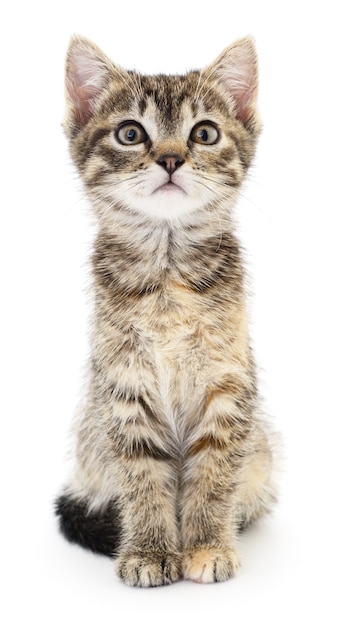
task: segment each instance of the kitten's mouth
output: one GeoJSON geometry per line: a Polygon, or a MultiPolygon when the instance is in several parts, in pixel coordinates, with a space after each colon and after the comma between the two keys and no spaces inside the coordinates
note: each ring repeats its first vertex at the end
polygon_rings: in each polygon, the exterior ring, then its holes
{"type": "Polygon", "coordinates": [[[174,192],[176,191],[180,191],[184,193],[185,193],[183,189],[182,188],[171,181],[168,181],[168,182],[160,186],[156,189],[155,189],[154,193],[161,191],[168,193],[174,192]]]}

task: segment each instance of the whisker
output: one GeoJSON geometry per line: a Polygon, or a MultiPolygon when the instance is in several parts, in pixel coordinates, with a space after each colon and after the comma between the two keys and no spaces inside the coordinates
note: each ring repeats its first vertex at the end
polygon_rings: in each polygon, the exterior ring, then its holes
{"type": "Polygon", "coordinates": [[[140,99],[142,98],[142,89],[141,76],[139,72],[137,72],[136,75],[135,75],[138,82],[138,91],[140,99]]]}
{"type": "Polygon", "coordinates": [[[197,101],[199,98],[199,92],[198,92],[201,80],[202,74],[203,74],[203,70],[200,70],[197,84],[194,97],[192,101],[192,103],[197,101]]]}
{"type": "Polygon", "coordinates": [[[124,182],[128,182],[133,180],[137,178],[138,176],[137,174],[127,177],[129,178],[118,179],[114,181],[108,180],[106,179],[111,175],[110,172],[105,173],[107,174],[102,175],[102,180],[99,184],[99,187],[102,183],[108,185],[109,188],[123,184],[124,182]]]}
{"type": "Polygon", "coordinates": [[[194,182],[202,185],[213,191],[205,182],[201,182],[204,181],[211,182],[212,184],[217,186],[221,191],[223,194],[223,191],[228,191],[231,197],[233,194],[232,187],[227,183],[224,181],[220,181],[204,175],[203,174],[202,179],[198,178],[194,178],[194,182]]]}
{"type": "MultiPolygon", "coordinates": [[[[201,94],[206,82],[219,70],[216,66],[212,69],[206,68],[206,72],[205,70],[201,70],[198,82],[199,90],[195,92],[197,93],[196,94],[194,98],[194,102],[198,99],[200,98],[201,94]],[[199,85],[202,75],[205,75],[203,82],[199,85]]],[[[212,87],[212,84],[204,94],[203,92],[203,96],[204,98],[212,87]]]]}
{"type": "Polygon", "coordinates": [[[120,78],[126,87],[130,90],[133,95],[135,95],[135,91],[138,96],[142,96],[141,95],[138,88],[135,84],[132,78],[131,73],[125,72],[120,69],[116,66],[114,66],[114,69],[119,78],[120,78]]]}
{"type": "Polygon", "coordinates": [[[142,98],[141,85],[140,77],[139,73],[135,72],[131,72],[128,74],[131,84],[132,84],[133,92],[135,92],[140,100],[142,98]]]}

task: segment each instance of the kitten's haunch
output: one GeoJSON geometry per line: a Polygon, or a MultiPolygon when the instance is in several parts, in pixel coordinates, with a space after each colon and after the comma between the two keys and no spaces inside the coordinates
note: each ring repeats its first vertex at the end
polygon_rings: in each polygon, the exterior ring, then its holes
{"type": "Polygon", "coordinates": [[[232,212],[254,154],[261,124],[257,110],[258,71],[255,47],[251,37],[233,43],[209,67],[180,76],[143,76],[115,65],[94,44],[81,37],[74,37],[69,46],[66,68],[66,113],[64,126],[73,159],[97,219],[98,228],[92,261],[94,303],[90,372],[86,403],[77,423],[74,473],[55,506],[61,529],[66,538],[94,551],[117,557],[117,573],[128,585],[153,586],[173,582],[182,577],[200,582],[224,581],[235,574],[239,565],[235,542],[240,529],[270,510],[275,500],[274,472],[275,460],[274,436],[262,415],[257,388],[254,358],[250,348],[242,257],[233,222],[232,212]]]}

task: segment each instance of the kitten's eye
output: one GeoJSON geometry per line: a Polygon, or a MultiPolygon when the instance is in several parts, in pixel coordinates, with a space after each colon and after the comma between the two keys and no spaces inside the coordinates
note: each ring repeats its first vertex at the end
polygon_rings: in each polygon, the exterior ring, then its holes
{"type": "Polygon", "coordinates": [[[194,127],[191,132],[190,138],[193,142],[206,145],[211,145],[217,143],[220,137],[220,133],[214,125],[208,122],[201,122],[194,127]]]}
{"type": "Polygon", "coordinates": [[[139,124],[135,122],[127,122],[122,124],[119,128],[116,133],[116,137],[119,142],[123,145],[136,145],[142,143],[146,141],[148,137],[146,132],[143,127],[139,124]]]}

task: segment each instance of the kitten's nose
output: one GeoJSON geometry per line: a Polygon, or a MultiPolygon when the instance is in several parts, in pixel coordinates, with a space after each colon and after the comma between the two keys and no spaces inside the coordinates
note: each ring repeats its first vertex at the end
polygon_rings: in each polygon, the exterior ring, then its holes
{"type": "Polygon", "coordinates": [[[178,154],[163,154],[157,159],[157,163],[160,165],[171,175],[181,166],[184,164],[185,160],[178,154]]]}

